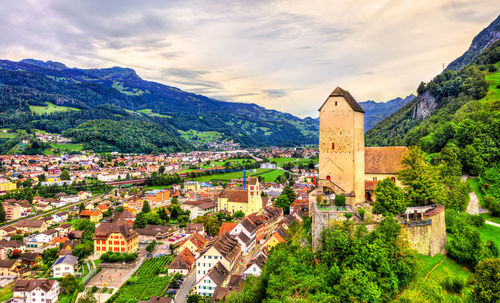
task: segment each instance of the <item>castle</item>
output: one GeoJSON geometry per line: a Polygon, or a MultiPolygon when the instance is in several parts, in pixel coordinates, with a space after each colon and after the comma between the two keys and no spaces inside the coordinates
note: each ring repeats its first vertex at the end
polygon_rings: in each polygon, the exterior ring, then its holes
{"type": "MultiPolygon", "coordinates": [[[[345,213],[354,213],[356,220],[362,220],[357,214],[357,209],[369,206],[374,199],[374,190],[378,181],[389,178],[401,186],[396,174],[402,167],[401,160],[408,150],[405,146],[387,147],[365,147],[364,136],[364,111],[351,94],[338,86],[328,97],[320,108],[319,147],[319,178],[316,189],[309,193],[309,207],[313,225],[313,244],[318,246],[321,231],[332,222],[345,219],[345,213]],[[336,195],[342,195],[346,197],[346,207],[335,207],[334,200],[336,195]]],[[[407,228],[403,229],[409,234],[410,243],[421,253],[433,255],[438,252],[444,252],[444,244],[446,240],[446,232],[444,226],[444,208],[437,210],[426,208],[427,214],[422,209],[418,216],[412,212],[411,216],[401,217],[401,221],[407,228]],[[420,223],[427,215],[425,223],[432,227],[432,232],[422,231],[427,226],[420,223]],[[422,241],[433,245],[421,245],[422,241]],[[433,221],[431,216],[440,217],[433,221]],[[416,231],[418,226],[418,235],[412,235],[416,231]],[[435,220],[436,225],[431,226],[435,220]]]]}

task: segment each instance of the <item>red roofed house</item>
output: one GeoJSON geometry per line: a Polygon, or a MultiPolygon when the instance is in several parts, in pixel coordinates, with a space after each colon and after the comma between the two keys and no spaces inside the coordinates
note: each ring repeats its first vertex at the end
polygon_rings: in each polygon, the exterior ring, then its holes
{"type": "Polygon", "coordinates": [[[185,276],[188,275],[188,274],[192,267],[195,261],[195,257],[193,253],[187,248],[185,248],[172,262],[168,267],[168,274],[179,273],[180,273],[185,276]]]}

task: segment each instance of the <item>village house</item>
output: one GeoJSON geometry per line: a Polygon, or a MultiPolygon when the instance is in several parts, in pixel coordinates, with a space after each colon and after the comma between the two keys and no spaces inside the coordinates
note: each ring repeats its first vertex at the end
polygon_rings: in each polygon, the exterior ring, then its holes
{"type": "Polygon", "coordinates": [[[22,266],[21,263],[20,263],[15,260],[6,260],[0,259],[0,276],[19,276],[19,271],[22,266]]]}
{"type": "Polygon", "coordinates": [[[216,238],[210,241],[200,253],[196,261],[197,271],[197,277],[201,277],[207,274],[210,269],[219,261],[228,271],[232,271],[235,266],[239,261],[241,256],[241,246],[237,240],[232,236],[228,234],[224,234],[221,238],[216,238]]]}
{"type": "Polygon", "coordinates": [[[239,190],[227,189],[222,191],[218,199],[218,203],[219,211],[226,211],[233,214],[237,211],[241,211],[246,214],[252,213],[260,211],[263,207],[263,203],[261,195],[260,185],[257,177],[250,177],[248,181],[248,190],[239,190]]]}
{"type": "Polygon", "coordinates": [[[17,280],[12,289],[13,295],[12,302],[17,303],[54,303],[58,301],[58,296],[60,292],[59,282],[55,280],[41,279],[35,280],[17,280]]]}
{"type": "Polygon", "coordinates": [[[148,224],[145,228],[140,229],[136,229],[136,231],[139,235],[139,242],[142,243],[149,243],[153,241],[154,240],[160,240],[170,236],[173,232],[175,230],[173,230],[166,226],[156,225],[152,225],[148,224]]]}
{"type": "Polygon", "coordinates": [[[202,276],[195,285],[193,289],[198,295],[211,297],[214,293],[217,286],[221,286],[226,279],[230,273],[228,269],[220,262],[215,263],[213,267],[208,271],[208,273],[202,276]]]}
{"type": "Polygon", "coordinates": [[[3,202],[2,204],[4,208],[6,215],[6,220],[9,221],[16,220],[20,218],[21,218],[22,212],[22,207],[16,203],[9,203],[3,202]]]}
{"type": "Polygon", "coordinates": [[[199,233],[201,235],[205,235],[204,223],[187,223],[185,229],[186,234],[190,235],[191,234],[195,232],[199,233]]]}
{"type": "Polygon", "coordinates": [[[264,254],[260,254],[250,261],[247,266],[243,274],[245,276],[253,275],[254,276],[260,276],[263,268],[265,264],[267,258],[264,254]]]}
{"type": "Polygon", "coordinates": [[[171,274],[180,273],[184,276],[187,276],[191,269],[195,261],[195,257],[193,253],[187,248],[184,248],[180,254],[176,257],[168,267],[168,274],[171,274]]]}
{"type": "Polygon", "coordinates": [[[66,256],[61,256],[53,265],[51,269],[52,273],[53,278],[58,278],[69,275],[75,275],[76,270],[78,262],[78,257],[70,255],[64,255],[66,256]]]}
{"type": "Polygon", "coordinates": [[[147,191],[145,193],[146,200],[150,202],[153,205],[170,199],[170,191],[167,189],[161,189],[157,190],[153,190],[147,191]]]}
{"type": "Polygon", "coordinates": [[[206,246],[209,241],[209,240],[203,237],[203,236],[196,232],[195,232],[185,240],[181,242],[180,242],[179,246],[176,250],[177,252],[181,252],[186,248],[190,250],[195,257],[197,257],[200,251],[206,246]]]}
{"type": "Polygon", "coordinates": [[[27,252],[23,254],[20,259],[21,259],[22,263],[30,267],[36,264],[42,260],[42,255],[39,253],[33,253],[27,252]]]}
{"type": "Polygon", "coordinates": [[[286,230],[282,227],[281,227],[271,234],[271,235],[264,243],[262,246],[262,249],[266,248],[270,250],[273,247],[280,243],[286,242],[285,237],[286,239],[286,230]]]}
{"type": "Polygon", "coordinates": [[[29,233],[42,232],[46,230],[47,230],[47,225],[45,221],[43,220],[30,220],[25,219],[18,221],[16,224],[17,229],[23,232],[24,233],[29,233]]]}
{"type": "Polygon", "coordinates": [[[15,250],[20,250],[18,251],[23,252],[26,250],[25,243],[21,241],[15,240],[1,240],[0,243],[0,259],[8,259],[9,255],[15,250]]]}
{"type": "Polygon", "coordinates": [[[247,255],[251,250],[254,246],[256,242],[256,235],[257,227],[247,218],[245,218],[235,226],[229,233],[235,237],[238,241],[241,246],[241,250],[243,255],[247,255]]]}
{"type": "Polygon", "coordinates": [[[139,235],[136,231],[130,228],[129,224],[118,222],[114,222],[112,223],[101,223],[97,228],[94,235],[94,252],[99,255],[109,251],[116,252],[124,252],[129,253],[134,252],[138,249],[139,235]]]}
{"type": "Polygon", "coordinates": [[[190,212],[190,220],[194,220],[198,217],[217,211],[217,203],[211,201],[205,200],[198,200],[196,201],[186,201],[182,204],[181,208],[185,211],[185,210],[189,210],[190,212]]]}
{"type": "Polygon", "coordinates": [[[102,219],[102,214],[100,211],[94,210],[84,210],[80,212],[80,218],[84,219],[88,219],[93,222],[97,223],[98,222],[102,219]]]}

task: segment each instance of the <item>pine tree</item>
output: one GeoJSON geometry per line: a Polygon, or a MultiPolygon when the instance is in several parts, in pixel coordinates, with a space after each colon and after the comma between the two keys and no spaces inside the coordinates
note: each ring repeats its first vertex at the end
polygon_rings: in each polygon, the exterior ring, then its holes
{"type": "Polygon", "coordinates": [[[148,201],[144,201],[143,204],[142,211],[140,212],[144,213],[148,213],[151,212],[151,209],[148,201]]]}

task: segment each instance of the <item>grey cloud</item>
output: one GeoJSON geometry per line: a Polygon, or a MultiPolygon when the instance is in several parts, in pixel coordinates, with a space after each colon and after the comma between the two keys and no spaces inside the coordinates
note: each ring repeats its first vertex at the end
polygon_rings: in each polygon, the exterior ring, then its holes
{"type": "Polygon", "coordinates": [[[278,98],[285,97],[289,95],[289,93],[287,90],[281,89],[265,89],[261,91],[268,97],[271,98],[278,98]]]}

